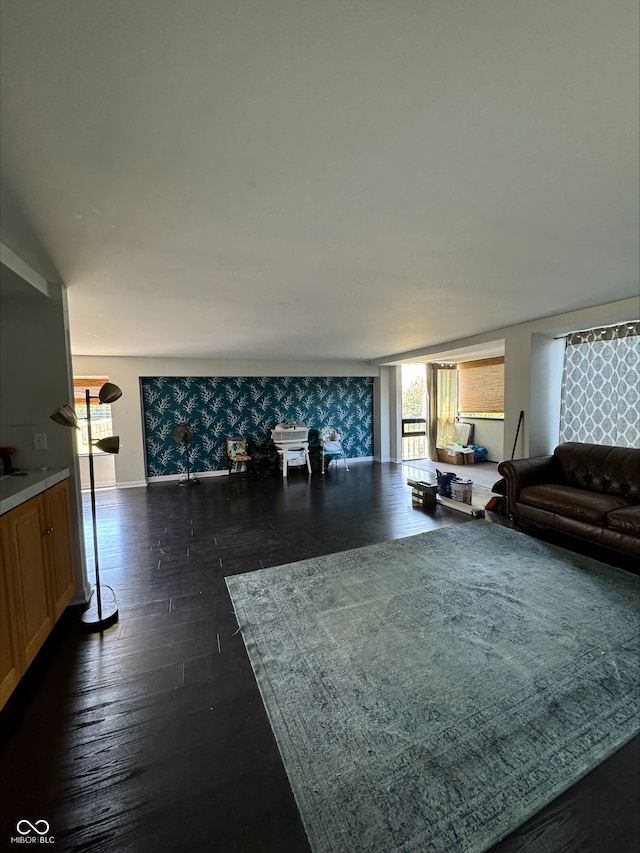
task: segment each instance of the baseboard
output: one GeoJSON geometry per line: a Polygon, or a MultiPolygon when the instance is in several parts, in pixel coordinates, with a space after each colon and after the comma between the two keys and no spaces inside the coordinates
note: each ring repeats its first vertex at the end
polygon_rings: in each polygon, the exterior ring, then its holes
{"type": "MultiPolygon", "coordinates": [[[[117,484],[115,480],[111,481],[103,481],[95,485],[95,492],[116,488],[117,484]]],[[[90,483],[85,483],[81,485],[81,492],[86,493],[90,492],[90,483]]]]}
{"type": "MultiPolygon", "coordinates": [[[[186,473],[181,473],[177,474],[152,476],[148,478],[148,483],[157,482],[177,482],[186,478],[186,473]]],[[[224,476],[225,477],[229,476],[228,469],[211,471],[201,472],[191,472],[191,478],[199,480],[207,478],[224,476]]]]}
{"type": "MultiPolygon", "coordinates": [[[[179,474],[153,476],[148,478],[148,483],[171,482],[176,482],[185,478],[185,473],[179,474]]],[[[227,477],[230,473],[226,470],[221,470],[201,472],[192,472],[191,475],[193,479],[202,479],[222,476],[227,477]]],[[[366,457],[347,457],[347,462],[349,465],[361,462],[381,461],[371,455],[366,457]]],[[[130,484],[118,484],[118,488],[131,487],[148,484],[143,482],[139,483],[134,482],[130,484]]]]}

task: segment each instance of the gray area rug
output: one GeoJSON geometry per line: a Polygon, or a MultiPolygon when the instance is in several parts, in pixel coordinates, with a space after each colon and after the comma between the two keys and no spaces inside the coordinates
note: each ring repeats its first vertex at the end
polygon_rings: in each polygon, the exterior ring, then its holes
{"type": "Polygon", "coordinates": [[[482,852],[504,837],[631,738],[638,731],[639,577],[481,521],[323,557],[226,578],[252,665],[312,848],[317,853],[482,852]]]}

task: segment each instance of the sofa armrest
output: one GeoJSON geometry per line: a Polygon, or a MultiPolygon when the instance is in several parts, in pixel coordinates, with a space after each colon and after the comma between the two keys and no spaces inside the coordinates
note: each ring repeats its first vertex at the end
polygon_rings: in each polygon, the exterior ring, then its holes
{"type": "Polygon", "coordinates": [[[501,461],[498,466],[498,471],[506,481],[507,487],[507,507],[510,515],[516,516],[515,505],[521,490],[528,486],[550,483],[557,483],[562,482],[562,474],[555,457],[550,455],[523,459],[501,461]]]}

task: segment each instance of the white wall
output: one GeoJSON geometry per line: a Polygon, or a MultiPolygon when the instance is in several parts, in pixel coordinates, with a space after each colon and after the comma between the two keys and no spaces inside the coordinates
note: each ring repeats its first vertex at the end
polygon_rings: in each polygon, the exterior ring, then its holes
{"type": "Polygon", "coordinates": [[[391,368],[389,385],[390,393],[390,401],[395,411],[399,413],[399,416],[391,419],[389,431],[389,450],[390,460],[397,463],[402,463],[402,370],[401,366],[395,366],[391,368]]]}
{"type": "Polygon", "coordinates": [[[390,378],[393,368],[381,366],[379,370],[379,377],[374,382],[373,423],[374,449],[374,460],[380,462],[390,462],[390,412],[395,411],[390,402],[390,378]]]}
{"type": "Polygon", "coordinates": [[[564,359],[565,343],[563,338],[551,338],[545,335],[534,333],[531,337],[531,354],[530,433],[529,456],[547,455],[559,442],[562,378],[564,359]]]}
{"type": "MultiPolygon", "coordinates": [[[[551,453],[559,441],[559,410],[562,342],[557,342],[555,338],[572,331],[610,325],[640,317],[640,297],[620,301],[545,318],[464,338],[444,342],[432,347],[393,355],[387,360],[382,359],[375,362],[380,365],[412,360],[447,360],[447,354],[465,347],[472,348],[500,340],[505,341],[505,413],[503,442],[501,458],[510,458],[516,433],[520,410],[524,411],[524,428],[520,430],[514,458],[551,453]]],[[[388,415],[392,423],[402,416],[397,408],[388,415]]],[[[390,398],[390,405],[394,407],[394,400],[390,398]]]]}
{"type": "MultiPolygon", "coordinates": [[[[115,468],[115,457],[110,454],[96,452],[94,455],[94,480],[96,489],[107,488],[111,488],[116,485],[115,468]]],[[[90,490],[90,476],[89,453],[78,455],[80,473],[81,487],[84,490],[90,490]]]]}
{"type": "Polygon", "coordinates": [[[494,461],[511,457],[520,410],[525,412],[524,427],[520,432],[515,453],[516,458],[551,452],[558,441],[562,342],[555,338],[572,330],[608,325],[640,316],[640,298],[622,301],[556,316],[443,343],[437,346],[392,357],[395,364],[347,362],[274,362],[239,360],[73,356],[73,372],[77,375],[106,375],[123,389],[123,397],[112,406],[113,431],[121,437],[121,450],[115,461],[117,483],[120,487],[146,484],[140,376],[374,376],[374,456],[379,461],[400,461],[401,386],[395,363],[412,358],[438,359],[449,350],[475,346],[500,339],[505,340],[505,418],[502,439],[495,433],[487,446],[494,461]]]}
{"type": "Polygon", "coordinates": [[[0,444],[16,446],[17,451],[13,459],[14,466],[26,469],[45,467],[67,467],[73,438],[72,432],[53,423],[48,416],[56,408],[69,400],[69,390],[66,372],[65,338],[60,333],[63,312],[60,291],[51,298],[34,291],[32,297],[3,297],[0,324],[0,419],[0,444]],[[46,434],[47,450],[34,450],[33,433],[46,434]]]}
{"type": "Polygon", "coordinates": [[[481,418],[473,418],[465,417],[460,419],[474,425],[472,443],[486,448],[488,453],[487,460],[495,462],[501,461],[503,457],[504,431],[504,422],[501,420],[492,420],[481,418]]]}
{"type": "Polygon", "coordinates": [[[115,476],[118,487],[125,487],[145,485],[146,481],[142,402],[140,384],[140,377],[197,376],[371,376],[377,379],[380,369],[361,362],[254,361],[246,360],[73,356],[73,375],[105,375],[122,389],[123,396],[112,405],[113,432],[121,437],[120,453],[115,457],[115,476]]]}
{"type": "Polygon", "coordinates": [[[549,454],[559,442],[560,395],[564,344],[557,337],[572,331],[609,325],[637,318],[640,314],[640,297],[538,320],[505,329],[505,423],[504,458],[509,458],[515,436],[520,409],[525,411],[524,426],[516,448],[515,458],[549,454]]]}
{"type": "Polygon", "coordinates": [[[70,472],[71,521],[76,573],[76,601],[87,600],[89,589],[86,571],[78,464],[75,449],[73,431],[51,421],[48,416],[59,406],[72,400],[66,292],[64,286],[48,283],[47,296],[24,281],[20,282],[12,270],[0,263],[0,445],[16,446],[17,451],[13,459],[14,466],[25,469],[54,468],[68,468],[70,472]],[[33,433],[46,434],[47,450],[34,450],[33,433]]]}

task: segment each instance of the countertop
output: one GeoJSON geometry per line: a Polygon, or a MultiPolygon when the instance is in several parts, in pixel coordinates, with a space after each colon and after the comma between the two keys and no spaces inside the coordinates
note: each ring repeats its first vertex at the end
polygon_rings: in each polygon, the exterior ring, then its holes
{"type": "Polygon", "coordinates": [[[7,475],[0,477],[0,516],[60,482],[70,476],[70,471],[66,468],[46,468],[48,469],[28,471],[24,474],[12,475],[7,475]]]}

